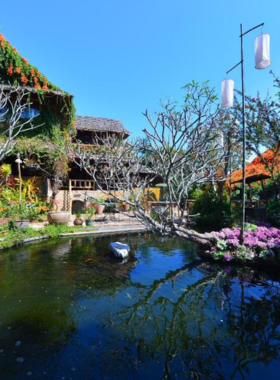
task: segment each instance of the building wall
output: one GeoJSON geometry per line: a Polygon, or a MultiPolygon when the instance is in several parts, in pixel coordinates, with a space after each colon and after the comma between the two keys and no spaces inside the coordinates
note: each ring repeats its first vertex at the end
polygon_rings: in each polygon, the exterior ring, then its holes
{"type": "MultiPolygon", "coordinates": [[[[58,211],[72,211],[72,201],[79,201],[85,203],[85,197],[87,192],[87,198],[97,198],[102,199],[113,198],[112,196],[104,194],[102,191],[98,190],[94,191],[88,190],[72,190],[70,198],[69,190],[60,190],[56,197],[58,204],[58,211]]],[[[155,201],[160,199],[160,188],[150,188],[146,191],[153,194],[152,199],[153,197],[155,201]]],[[[115,194],[121,198],[125,197],[124,196],[123,191],[116,191],[115,194]]]]}

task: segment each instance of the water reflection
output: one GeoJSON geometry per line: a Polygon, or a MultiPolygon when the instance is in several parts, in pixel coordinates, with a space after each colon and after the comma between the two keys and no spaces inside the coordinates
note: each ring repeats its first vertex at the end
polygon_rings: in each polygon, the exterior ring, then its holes
{"type": "Polygon", "coordinates": [[[0,378],[46,378],[50,379],[143,378],[159,379],[163,378],[230,379],[278,379],[280,371],[280,293],[279,274],[223,266],[204,263],[197,258],[195,246],[179,239],[158,239],[147,235],[116,236],[113,240],[126,241],[132,246],[133,257],[124,265],[113,259],[107,248],[110,239],[92,237],[83,239],[61,240],[23,247],[3,253],[0,257],[0,378]]]}

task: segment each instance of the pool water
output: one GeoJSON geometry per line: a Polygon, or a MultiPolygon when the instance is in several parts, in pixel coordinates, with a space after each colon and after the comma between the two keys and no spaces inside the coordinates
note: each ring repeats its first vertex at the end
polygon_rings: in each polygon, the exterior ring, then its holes
{"type": "Polygon", "coordinates": [[[247,268],[234,267],[201,261],[197,255],[197,246],[179,238],[164,238],[143,234],[69,239],[62,239],[23,246],[0,253],[0,379],[213,379],[280,379],[280,273],[258,271],[247,268]],[[129,261],[123,263],[113,258],[107,246],[112,241],[126,242],[132,247],[129,261]]]}

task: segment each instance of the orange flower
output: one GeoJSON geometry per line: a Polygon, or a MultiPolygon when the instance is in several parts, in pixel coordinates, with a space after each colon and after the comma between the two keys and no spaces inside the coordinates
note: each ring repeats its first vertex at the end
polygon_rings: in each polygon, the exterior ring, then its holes
{"type": "Polygon", "coordinates": [[[35,84],[34,88],[35,86],[35,89],[41,89],[41,86],[39,84],[35,84]]]}
{"type": "Polygon", "coordinates": [[[36,75],[37,77],[37,79],[40,75],[40,71],[37,71],[36,75]]]}
{"type": "Polygon", "coordinates": [[[46,90],[47,92],[48,88],[47,84],[44,84],[42,88],[45,92],[46,90]]]}
{"type": "Polygon", "coordinates": [[[13,73],[13,69],[12,65],[10,65],[7,71],[9,73],[7,74],[11,76],[13,73]]]}
{"type": "Polygon", "coordinates": [[[15,72],[19,74],[21,71],[21,67],[16,67],[15,72]]]}
{"type": "Polygon", "coordinates": [[[28,82],[28,79],[26,77],[24,73],[22,73],[21,76],[21,81],[25,86],[28,82]]]}
{"type": "Polygon", "coordinates": [[[33,81],[35,85],[36,83],[37,85],[38,79],[37,77],[33,77],[33,81]]]}
{"type": "Polygon", "coordinates": [[[28,60],[26,58],[22,58],[22,61],[26,64],[28,64],[28,60]]]}
{"type": "Polygon", "coordinates": [[[0,42],[6,41],[5,40],[5,39],[3,35],[4,34],[0,34],[0,42]]]}
{"type": "Polygon", "coordinates": [[[17,49],[13,47],[12,50],[17,53],[18,53],[17,49]]]}
{"type": "Polygon", "coordinates": [[[6,48],[5,47],[5,45],[3,41],[1,41],[0,44],[2,49],[6,48]]]}
{"type": "Polygon", "coordinates": [[[35,71],[32,67],[30,71],[30,72],[33,77],[35,75],[35,71]]]}

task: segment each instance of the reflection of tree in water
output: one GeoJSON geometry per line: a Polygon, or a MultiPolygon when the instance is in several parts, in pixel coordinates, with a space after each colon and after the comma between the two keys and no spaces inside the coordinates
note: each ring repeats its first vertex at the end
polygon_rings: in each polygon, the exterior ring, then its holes
{"type": "MultiPolygon", "coordinates": [[[[279,359],[280,345],[280,298],[279,275],[275,277],[247,269],[228,269],[220,265],[207,264],[195,259],[195,246],[189,248],[186,242],[170,239],[154,240],[148,234],[105,238],[67,239],[52,244],[48,242],[37,246],[22,247],[20,255],[4,255],[0,257],[0,277],[6,281],[0,281],[0,297],[2,304],[0,310],[0,320],[4,329],[0,330],[1,343],[9,348],[21,339],[25,359],[31,350],[34,367],[40,368],[39,356],[47,369],[50,377],[54,374],[71,378],[70,368],[74,364],[80,370],[80,378],[163,378],[242,378],[247,378],[251,365],[260,362],[271,365],[273,359],[279,359]],[[180,269],[171,270],[167,266],[150,285],[145,285],[138,276],[138,282],[133,281],[131,274],[137,262],[133,255],[152,264],[154,252],[166,252],[164,256],[169,257],[175,246],[181,253],[180,269]],[[132,246],[132,259],[122,266],[109,252],[108,245],[111,240],[126,241],[132,246]]],[[[7,368],[13,368],[16,355],[21,356],[19,349],[15,348],[16,352],[0,359],[5,361],[7,368]]]]}
{"type": "MultiPolygon", "coordinates": [[[[113,351],[108,350],[102,361],[112,355],[118,363],[126,355],[126,367],[136,371],[148,365],[151,360],[160,364],[161,374],[157,368],[158,378],[169,378],[191,376],[195,378],[245,378],[249,373],[251,364],[260,362],[267,364],[274,359],[279,361],[280,351],[280,312],[279,283],[270,283],[260,279],[264,286],[261,295],[257,296],[252,291],[256,273],[248,270],[246,274],[246,281],[235,279],[223,270],[208,270],[207,265],[198,262],[187,265],[178,271],[169,272],[165,278],[155,282],[144,295],[141,289],[138,300],[131,299],[131,305],[122,310],[114,320],[105,320],[109,327],[111,323],[116,335],[110,336],[112,347],[112,339],[116,339],[113,351]],[[195,270],[204,274],[183,290],[176,285],[185,275],[195,270]],[[174,295],[171,299],[163,295],[161,290],[169,282],[174,295]]],[[[107,372],[111,369],[107,366],[107,372]]]]}

